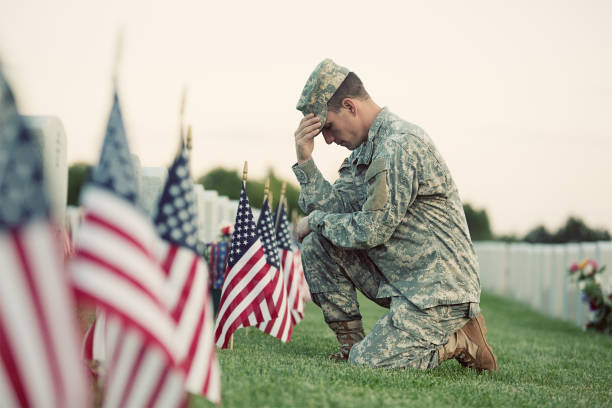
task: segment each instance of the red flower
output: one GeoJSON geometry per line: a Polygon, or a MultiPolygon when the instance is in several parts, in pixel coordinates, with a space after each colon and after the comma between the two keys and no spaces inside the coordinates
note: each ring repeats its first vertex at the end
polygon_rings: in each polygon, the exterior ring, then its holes
{"type": "Polygon", "coordinates": [[[575,261],[570,267],[570,272],[573,273],[577,272],[580,268],[578,264],[575,261]]]}

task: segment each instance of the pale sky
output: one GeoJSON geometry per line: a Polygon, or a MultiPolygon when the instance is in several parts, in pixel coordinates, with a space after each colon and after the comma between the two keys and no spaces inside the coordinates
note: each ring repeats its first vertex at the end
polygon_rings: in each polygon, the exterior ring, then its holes
{"type": "MultiPolygon", "coordinates": [[[[196,177],[216,166],[240,169],[245,159],[254,178],[263,176],[269,167],[297,184],[290,167],[295,161],[293,134],[302,115],[294,107],[308,75],[320,60],[329,57],[359,74],[374,101],[427,130],[448,163],[463,200],[488,211],[495,233],[524,232],[540,223],[555,231],[571,213],[584,218],[590,226],[612,228],[612,1],[579,0],[569,1],[520,0],[436,1],[171,1],[60,1],[0,0],[0,57],[24,115],[58,115],[68,136],[68,162],[97,160],[111,101],[111,78],[117,33],[122,30],[124,38],[123,56],[119,70],[119,91],[131,148],[145,166],[168,165],[177,144],[182,87],[189,86],[186,119],[194,128],[194,157],[192,168],[196,177]]],[[[328,146],[318,137],[313,157],[325,176],[334,181],[339,164],[350,152],[339,146],[328,146]]]]}

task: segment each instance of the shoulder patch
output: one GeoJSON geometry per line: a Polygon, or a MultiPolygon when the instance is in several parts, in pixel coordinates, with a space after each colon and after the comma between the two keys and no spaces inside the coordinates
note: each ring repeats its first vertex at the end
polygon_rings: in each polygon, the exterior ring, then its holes
{"type": "Polygon", "coordinates": [[[378,174],[383,171],[388,170],[388,166],[387,161],[385,157],[378,157],[372,161],[366,172],[365,177],[366,181],[370,179],[378,174]]]}

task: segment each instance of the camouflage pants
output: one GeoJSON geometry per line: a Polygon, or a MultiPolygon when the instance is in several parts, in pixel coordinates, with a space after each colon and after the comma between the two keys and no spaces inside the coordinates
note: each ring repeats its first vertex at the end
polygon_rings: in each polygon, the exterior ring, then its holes
{"type": "Polygon", "coordinates": [[[321,308],[326,322],[360,320],[361,316],[357,299],[356,289],[360,290],[369,299],[386,308],[390,308],[390,312],[383,316],[362,341],[352,347],[349,357],[349,363],[378,367],[398,368],[409,367],[424,369],[432,369],[438,366],[438,349],[447,342],[450,335],[460,328],[478,313],[478,304],[443,305],[421,310],[402,296],[387,298],[376,298],[379,285],[385,278],[367,255],[366,250],[347,250],[335,247],[328,240],[317,233],[313,232],[304,239],[302,246],[302,258],[305,275],[310,288],[313,301],[321,308]]]}

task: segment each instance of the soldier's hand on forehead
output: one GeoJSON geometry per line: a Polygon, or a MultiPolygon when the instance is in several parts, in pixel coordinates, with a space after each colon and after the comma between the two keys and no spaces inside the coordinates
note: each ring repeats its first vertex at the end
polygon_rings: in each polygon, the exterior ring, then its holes
{"type": "Polygon", "coordinates": [[[314,137],[320,132],[321,122],[319,117],[311,113],[304,116],[301,120],[297,129],[294,134],[295,138],[297,158],[299,164],[310,159],[314,146],[314,137]]]}

